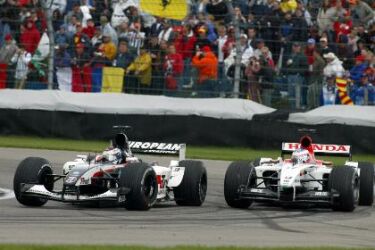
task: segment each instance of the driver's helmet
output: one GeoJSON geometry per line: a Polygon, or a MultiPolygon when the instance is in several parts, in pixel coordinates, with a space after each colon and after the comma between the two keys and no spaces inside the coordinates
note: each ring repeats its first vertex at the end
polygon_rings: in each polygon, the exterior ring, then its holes
{"type": "Polygon", "coordinates": [[[308,150],[300,148],[300,149],[295,150],[292,154],[291,160],[292,160],[293,165],[299,164],[306,163],[310,161],[310,154],[308,150]]]}
{"type": "Polygon", "coordinates": [[[122,152],[119,148],[115,148],[113,149],[107,150],[103,152],[103,159],[105,159],[107,161],[111,162],[115,164],[118,164],[122,162],[123,160],[123,156],[122,152]]]}

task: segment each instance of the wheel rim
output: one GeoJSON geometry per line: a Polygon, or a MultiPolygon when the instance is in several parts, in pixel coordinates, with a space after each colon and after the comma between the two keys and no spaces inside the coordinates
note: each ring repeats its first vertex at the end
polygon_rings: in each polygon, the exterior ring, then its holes
{"type": "Polygon", "coordinates": [[[143,192],[145,196],[151,200],[155,194],[156,189],[155,188],[156,181],[154,179],[152,175],[148,175],[145,180],[143,187],[143,192]]]}

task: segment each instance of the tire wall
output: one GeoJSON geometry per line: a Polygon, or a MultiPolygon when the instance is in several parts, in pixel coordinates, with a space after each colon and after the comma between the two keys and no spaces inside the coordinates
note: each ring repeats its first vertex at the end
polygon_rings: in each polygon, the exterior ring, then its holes
{"type": "Polygon", "coordinates": [[[45,137],[56,137],[76,139],[102,140],[112,138],[112,125],[129,125],[134,128],[129,134],[130,140],[151,141],[164,141],[194,145],[237,146],[259,148],[281,148],[282,141],[297,142],[300,136],[296,131],[300,128],[314,128],[318,131],[313,136],[315,143],[340,144],[352,144],[354,153],[375,153],[375,129],[371,127],[329,124],[310,126],[286,122],[286,119],[256,119],[250,120],[228,119],[220,119],[198,116],[150,115],[131,115],[84,113],[53,111],[0,109],[0,135],[27,135],[45,137]]]}

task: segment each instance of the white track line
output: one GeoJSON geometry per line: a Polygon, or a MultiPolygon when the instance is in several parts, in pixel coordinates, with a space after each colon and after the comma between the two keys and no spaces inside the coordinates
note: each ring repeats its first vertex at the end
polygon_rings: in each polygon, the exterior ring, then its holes
{"type": "Polygon", "coordinates": [[[0,188],[0,200],[11,199],[15,197],[14,193],[13,191],[8,189],[0,188]]]}

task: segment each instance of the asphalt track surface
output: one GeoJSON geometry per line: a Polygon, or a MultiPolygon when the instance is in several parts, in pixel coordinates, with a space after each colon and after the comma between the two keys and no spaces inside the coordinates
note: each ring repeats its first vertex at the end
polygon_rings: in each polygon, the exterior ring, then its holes
{"type": "MultiPolygon", "coordinates": [[[[225,171],[229,162],[204,160],[208,173],[208,192],[206,200],[202,207],[180,207],[171,202],[160,204],[148,211],[128,211],[121,207],[113,207],[97,208],[66,204],[49,201],[44,207],[32,208],[22,206],[14,199],[0,195],[0,243],[83,244],[140,244],[152,246],[163,246],[193,244],[214,246],[221,245],[250,246],[333,246],[356,247],[375,247],[375,211],[373,207],[359,207],[352,213],[333,212],[329,209],[305,208],[284,209],[279,207],[262,204],[253,204],[249,209],[243,210],[232,209],[226,205],[223,195],[223,183],[225,171]]],[[[76,152],[0,148],[0,188],[12,189],[13,177],[16,167],[22,158],[29,156],[39,156],[48,159],[54,166],[55,173],[60,173],[62,164],[66,161],[75,158],[76,152]]],[[[157,161],[162,164],[167,164],[171,158],[151,157],[142,157],[146,161],[157,161]]]]}

